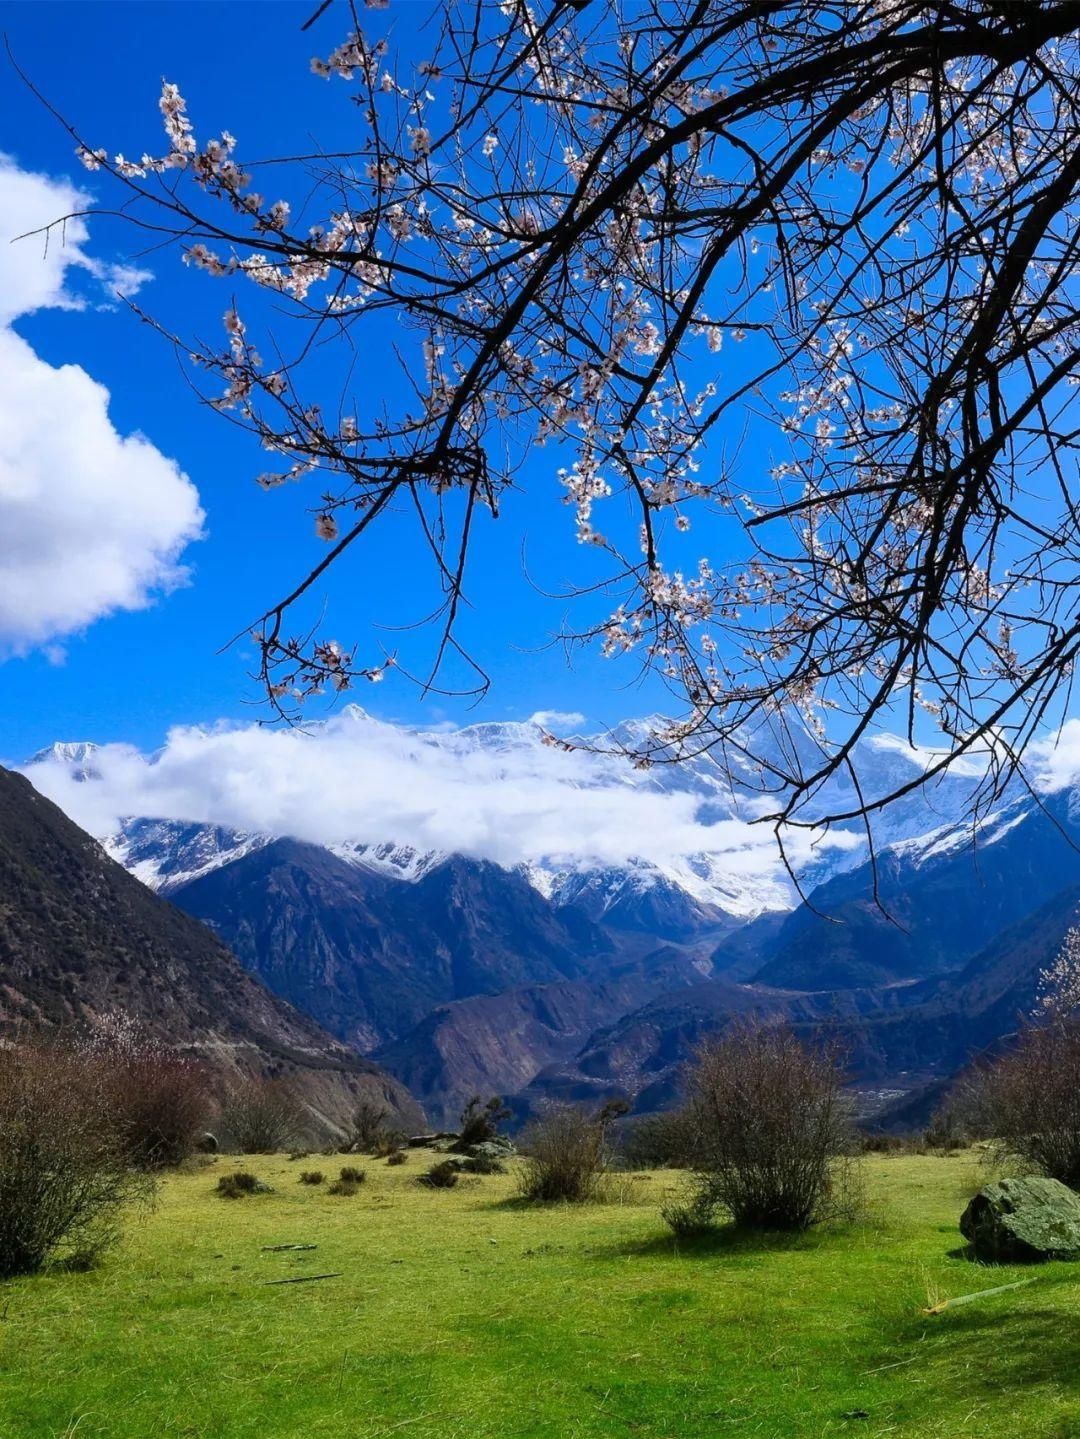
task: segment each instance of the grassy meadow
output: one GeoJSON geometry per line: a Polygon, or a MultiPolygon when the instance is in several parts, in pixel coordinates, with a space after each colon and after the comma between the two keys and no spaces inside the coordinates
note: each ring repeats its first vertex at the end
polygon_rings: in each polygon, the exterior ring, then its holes
{"type": "Polygon", "coordinates": [[[658,1204],[680,1177],[666,1172],[619,1179],[605,1205],[540,1209],[515,1202],[512,1175],[470,1180],[449,1191],[428,1191],[414,1182],[425,1161],[415,1153],[402,1168],[367,1159],[367,1182],[352,1199],[298,1183],[300,1169],[318,1167],[333,1179],[342,1161],[275,1157],[244,1161],[277,1192],[229,1202],[213,1193],[217,1177],[236,1167],[231,1159],[164,1180],[156,1207],[133,1222],[124,1244],[91,1273],[53,1272],[0,1285],[0,1435],[7,1439],[78,1435],[78,1439],[282,1439],[302,1436],[421,1439],[686,1439],[803,1436],[1080,1436],[1080,1265],[1054,1264],[1030,1271],[976,1267],[960,1254],[957,1218],[979,1178],[974,1156],[874,1156],[867,1162],[868,1218],[856,1226],[761,1242],[718,1235],[676,1245],[657,1215],[658,1204]],[[930,1317],[926,1304],[1033,1274],[1034,1284],[930,1317]],[[287,1286],[269,1281],[330,1272],[341,1277],[287,1286]],[[303,1243],[314,1250],[269,1252],[263,1246],[303,1243]]]}

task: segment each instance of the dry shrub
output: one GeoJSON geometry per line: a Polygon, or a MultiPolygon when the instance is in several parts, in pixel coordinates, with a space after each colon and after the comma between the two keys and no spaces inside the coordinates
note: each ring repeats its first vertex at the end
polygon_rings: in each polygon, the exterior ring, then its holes
{"type": "Polygon", "coordinates": [[[758,1229],[799,1230],[840,1211],[851,1213],[855,1205],[857,1171],[847,1162],[854,1149],[854,1133],[839,1060],[829,1048],[804,1046],[787,1026],[748,1021],[735,1025],[720,1038],[703,1046],[687,1071],[687,1117],[691,1126],[695,1172],[694,1214],[699,1218],[712,1206],[727,1209],[737,1225],[758,1229]]]}
{"type": "Polygon", "coordinates": [[[358,1100],[353,1112],[346,1149],[359,1153],[375,1153],[386,1141],[391,1131],[391,1112],[384,1102],[365,1094],[358,1100]]]}
{"type": "Polygon", "coordinates": [[[397,1149],[390,1152],[386,1157],[386,1162],[388,1166],[399,1166],[407,1163],[407,1154],[405,1150],[401,1149],[397,1149]]]}
{"type": "Polygon", "coordinates": [[[332,1195],[342,1197],[354,1197],[359,1191],[359,1184],[355,1182],[340,1179],[331,1183],[328,1187],[327,1192],[332,1195]]]}
{"type": "Polygon", "coordinates": [[[970,1133],[991,1137],[1001,1160],[1020,1160],[1041,1173],[1080,1191],[1080,1023],[1057,1020],[1046,1024],[1024,1027],[1013,1050],[994,1063],[981,1066],[961,1081],[953,1102],[961,1121],[970,1133]]]}
{"type": "Polygon", "coordinates": [[[124,1139],[112,1111],[110,1090],[101,1067],[82,1054],[42,1045],[20,1045],[0,1050],[0,1277],[32,1273],[55,1255],[78,1256],[86,1266],[118,1237],[120,1214],[132,1201],[150,1194],[149,1180],[130,1167],[124,1139]]]}
{"type": "Polygon", "coordinates": [[[266,1192],[267,1188],[253,1173],[246,1171],[237,1171],[219,1178],[215,1191],[223,1198],[238,1199],[262,1192],[266,1192]]]}
{"type": "Polygon", "coordinates": [[[689,1167],[692,1157],[692,1125],[684,1108],[647,1115],[635,1121],[622,1134],[619,1150],[621,1160],[626,1169],[637,1170],[689,1167]]]}
{"type": "Polygon", "coordinates": [[[586,1202],[597,1197],[601,1181],[611,1162],[611,1152],[607,1137],[609,1124],[628,1107],[617,1100],[594,1112],[581,1106],[566,1104],[552,1104],[527,1129],[521,1140],[525,1158],[520,1171],[520,1189],[523,1197],[542,1202],[586,1202]]]}
{"type": "Polygon", "coordinates": [[[281,1080],[251,1079],[238,1084],[230,1093],[222,1109],[221,1121],[223,1130],[231,1146],[241,1153],[249,1154],[278,1152],[296,1144],[305,1123],[305,1111],[288,1084],[281,1080]]]}
{"type": "Polygon", "coordinates": [[[355,1166],[344,1166],[340,1169],[339,1180],[343,1183],[352,1184],[358,1186],[366,1181],[366,1171],[355,1166]]]}
{"type": "Polygon", "coordinates": [[[418,1176],[417,1182],[427,1187],[440,1189],[453,1188],[459,1181],[459,1172],[456,1166],[449,1161],[444,1160],[431,1166],[423,1175],[418,1176]]]}
{"type": "Polygon", "coordinates": [[[78,1049],[89,1060],[100,1065],[118,1126],[132,1163],[140,1168],[153,1169],[179,1165],[196,1150],[212,1111],[212,1097],[208,1077],[202,1064],[162,1043],[127,1015],[112,1015],[80,1040],[78,1049]]]}
{"type": "Polygon", "coordinates": [[[312,1186],[321,1184],[324,1179],[324,1175],[322,1171],[314,1170],[307,1170],[301,1172],[299,1176],[299,1183],[312,1186]]]}

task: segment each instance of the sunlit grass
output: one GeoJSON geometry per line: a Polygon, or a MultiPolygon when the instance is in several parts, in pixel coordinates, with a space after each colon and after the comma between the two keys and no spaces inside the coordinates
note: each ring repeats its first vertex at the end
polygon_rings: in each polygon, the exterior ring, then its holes
{"type": "MultiPolygon", "coordinates": [[[[286,1436],[586,1439],[614,1436],[917,1436],[1080,1435],[1080,1265],[1046,1265],[1034,1284],[930,1318],[926,1305],[1033,1272],[975,1267],[960,1254],[957,1219],[977,1177],[972,1157],[877,1157],[868,1162],[869,1219],[851,1228],[767,1242],[718,1237],[676,1247],[657,1216],[658,1202],[679,1177],[661,1173],[622,1183],[605,1206],[542,1210],[514,1203],[512,1176],[475,1180],[448,1191],[425,1190],[414,1182],[423,1162],[415,1155],[400,1169],[369,1160],[367,1181],[353,1198],[297,1183],[302,1164],[276,1158],[244,1161],[277,1192],[230,1203],[212,1191],[232,1160],[165,1181],[157,1210],[136,1221],[126,1245],[92,1274],[50,1274],[0,1285],[0,1435],[150,1438],[154,1436],[286,1436]],[[270,1280],[335,1272],[341,1277],[281,1287],[270,1280]],[[315,1243],[315,1250],[264,1252],[263,1245],[315,1243]]],[[[341,1161],[310,1160],[333,1178],[341,1161]]]]}

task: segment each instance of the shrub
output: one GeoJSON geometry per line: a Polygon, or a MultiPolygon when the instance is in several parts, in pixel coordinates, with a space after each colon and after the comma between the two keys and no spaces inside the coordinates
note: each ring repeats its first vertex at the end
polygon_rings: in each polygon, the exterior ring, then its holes
{"type": "Polygon", "coordinates": [[[390,1152],[385,1159],[388,1166],[399,1166],[407,1163],[407,1152],[401,1148],[390,1152]]]}
{"type": "Polygon", "coordinates": [[[366,1179],[366,1171],[354,1166],[343,1166],[340,1170],[339,1178],[341,1182],[356,1185],[362,1184],[366,1179]]]}
{"type": "Polygon", "coordinates": [[[242,1154],[271,1153],[288,1148],[296,1142],[303,1126],[304,1110],[287,1084],[280,1080],[252,1079],[235,1086],[222,1108],[222,1126],[232,1146],[242,1154]]]}
{"type": "Polygon", "coordinates": [[[370,1151],[377,1158],[387,1157],[402,1150],[406,1142],[407,1137],[402,1131],[395,1129],[386,1129],[370,1151]]]}
{"type": "Polygon", "coordinates": [[[665,1201],[660,1208],[660,1216],[677,1238],[692,1238],[708,1232],[714,1225],[716,1206],[707,1191],[699,1190],[688,1197],[675,1198],[665,1201]]]}
{"type": "Polygon", "coordinates": [[[346,1148],[357,1153],[374,1153],[389,1139],[391,1112],[384,1103],[368,1095],[362,1095],[353,1112],[349,1136],[346,1148]]]}
{"type": "Polygon", "coordinates": [[[687,1074],[688,1101],[687,1114],[692,1133],[698,1204],[724,1206],[738,1226],[799,1231],[830,1213],[830,1198],[839,1198],[838,1161],[854,1149],[850,1109],[842,1092],[843,1076],[835,1054],[827,1048],[805,1047],[787,1026],[748,1021],[735,1026],[722,1037],[702,1047],[687,1074]]]}
{"type": "Polygon", "coordinates": [[[489,1175],[506,1173],[506,1166],[490,1155],[480,1154],[464,1158],[461,1163],[461,1168],[466,1172],[479,1175],[489,1175]]]}
{"type": "Polygon", "coordinates": [[[444,1160],[431,1166],[427,1172],[419,1177],[417,1182],[431,1188],[445,1189],[453,1187],[459,1182],[459,1172],[457,1167],[449,1161],[444,1160]]]}
{"type": "Polygon", "coordinates": [[[992,1137],[1003,1158],[1017,1159],[1074,1189],[1080,1189],[1080,1023],[1056,1019],[1044,1025],[1024,1027],[1013,1050],[994,1063],[975,1069],[959,1087],[956,1103],[970,1131],[992,1137]]]}
{"type": "Polygon", "coordinates": [[[261,1192],[267,1187],[253,1174],[246,1171],[237,1171],[219,1178],[215,1191],[222,1197],[233,1199],[241,1198],[261,1192]]]}
{"type": "Polygon", "coordinates": [[[63,1254],[90,1265],[118,1235],[120,1216],[125,1206],[149,1193],[149,1181],[130,1168],[124,1141],[112,1110],[110,1089],[100,1067],[82,1055],[46,1046],[20,1045],[0,1050],[0,1278],[35,1272],[50,1258],[63,1254]]]}
{"type": "Polygon", "coordinates": [[[128,1016],[112,1016],[84,1036],[77,1047],[82,1055],[101,1067],[116,1122],[133,1165],[148,1169],[177,1166],[194,1152],[203,1136],[213,1107],[208,1074],[199,1062],[166,1046],[128,1016]]]}
{"type": "Polygon", "coordinates": [[[478,1096],[473,1096],[467,1103],[460,1117],[460,1131],[455,1148],[465,1149],[494,1139],[498,1132],[498,1125],[510,1116],[511,1111],[504,1106],[501,1096],[493,1096],[485,1102],[478,1096]]]}
{"type": "Polygon", "coordinates": [[[299,1182],[306,1185],[318,1185],[322,1183],[324,1179],[324,1175],[322,1171],[314,1170],[307,1170],[300,1173],[299,1178],[299,1182]]]}
{"type": "Polygon", "coordinates": [[[603,1176],[609,1167],[611,1155],[607,1139],[608,1125],[628,1107],[616,1101],[595,1112],[567,1104],[552,1104],[526,1131],[521,1142],[526,1156],[521,1170],[520,1186],[523,1197],[543,1202],[584,1202],[596,1197],[603,1176]]]}
{"type": "Polygon", "coordinates": [[[635,1121],[622,1136],[620,1156],[625,1167],[632,1169],[684,1168],[689,1166],[692,1156],[692,1135],[690,1122],[685,1110],[679,1109],[645,1116],[635,1121]]]}
{"type": "Polygon", "coordinates": [[[331,1183],[328,1187],[327,1192],[332,1195],[344,1197],[351,1197],[357,1195],[360,1185],[354,1182],[340,1179],[331,1183]]]}

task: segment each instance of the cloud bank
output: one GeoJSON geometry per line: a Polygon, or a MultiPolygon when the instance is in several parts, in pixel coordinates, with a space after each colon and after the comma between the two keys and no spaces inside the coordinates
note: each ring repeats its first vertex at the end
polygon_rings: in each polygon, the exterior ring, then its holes
{"type": "Polygon", "coordinates": [[[109,392],[78,365],[48,365],[12,327],[12,322],[43,308],[85,309],[89,300],[68,285],[73,275],[87,277],[99,296],[133,293],[149,276],[134,267],[108,265],[85,253],[88,231],[84,219],[69,220],[63,233],[17,238],[88,204],[88,197],[65,181],[23,171],[0,153],[0,653],[19,653],[68,635],[113,612],[143,608],[159,593],[185,581],[180,554],[200,534],[203,516],[195,488],[176,464],[141,435],[121,436],[108,417],[109,392]]]}
{"type": "MultiPolygon", "coordinates": [[[[641,773],[619,758],[549,749],[535,723],[499,727],[493,744],[492,726],[425,732],[376,720],[353,709],[309,733],[261,728],[173,729],[161,750],[150,757],[126,746],[106,745],[90,761],[95,778],[82,781],[66,762],[49,758],[25,768],[33,783],[90,832],[102,837],[117,832],[124,817],[143,816],[212,823],[242,831],[287,836],[322,844],[393,842],[425,850],[451,851],[510,865],[542,861],[559,866],[619,866],[638,859],[663,867],[703,852],[718,858],[725,873],[744,881],[787,885],[771,831],[734,816],[706,825],[699,815],[704,800],[715,815],[720,781],[711,793],[706,775],[699,793],[664,788],[664,779],[641,773]]],[[[813,835],[802,833],[796,858],[810,859],[813,835]]],[[[833,834],[825,843],[846,848],[858,840],[833,834]]]]}

